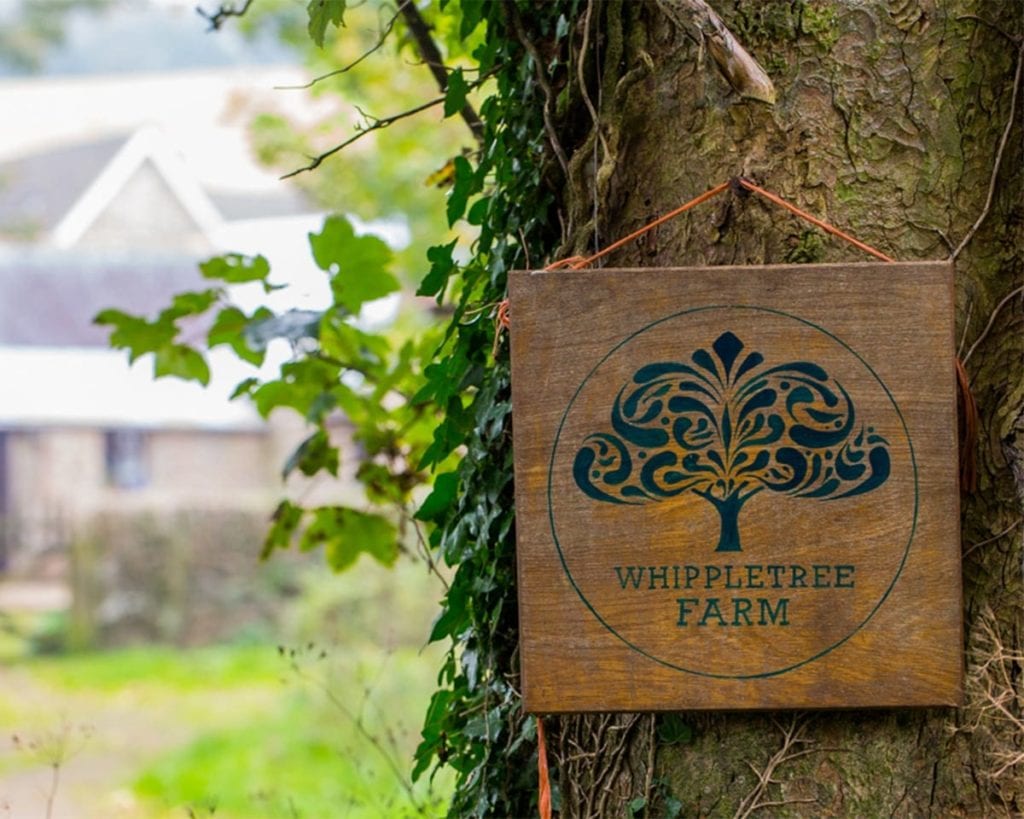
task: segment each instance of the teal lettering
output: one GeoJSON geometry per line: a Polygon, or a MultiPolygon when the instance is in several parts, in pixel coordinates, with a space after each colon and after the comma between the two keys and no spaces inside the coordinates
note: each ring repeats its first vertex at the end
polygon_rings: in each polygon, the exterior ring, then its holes
{"type": "Polygon", "coordinates": [[[764,583],[760,578],[762,570],[762,567],[758,565],[746,565],[747,575],[747,579],[746,584],[748,588],[764,588],[764,583]]]}
{"type": "Polygon", "coordinates": [[[778,576],[785,570],[785,566],[781,565],[768,565],[766,568],[768,572],[772,575],[772,588],[781,588],[782,586],[778,576]]]}
{"type": "Polygon", "coordinates": [[[632,583],[633,589],[639,589],[643,579],[643,567],[626,566],[626,574],[624,575],[622,566],[616,566],[615,569],[617,575],[622,589],[626,589],[628,584],[632,583]]]}
{"type": "Polygon", "coordinates": [[[714,583],[720,579],[721,575],[721,570],[715,566],[707,565],[709,566],[705,566],[706,580],[705,588],[710,589],[713,587],[714,583]]]}
{"type": "Polygon", "coordinates": [[[750,600],[745,598],[733,598],[734,610],[733,626],[738,626],[742,625],[740,621],[741,615],[746,621],[746,625],[750,626],[752,623],[749,614],[752,604],[750,600]]]}
{"type": "Polygon", "coordinates": [[[649,581],[649,590],[655,590],[655,583],[660,579],[663,589],[669,589],[668,576],[668,566],[657,567],[652,566],[648,567],[649,581]]]}
{"type": "Polygon", "coordinates": [[[720,626],[726,626],[727,622],[721,612],[717,598],[707,598],[704,612],[697,626],[705,626],[709,617],[717,617],[720,626]]]}
{"type": "Polygon", "coordinates": [[[677,564],[673,567],[674,573],[674,584],[673,588],[677,590],[680,588],[680,568],[677,564]]]}
{"type": "Polygon", "coordinates": [[[732,572],[734,567],[730,565],[725,566],[726,576],[725,588],[730,589],[735,589],[742,588],[743,586],[742,582],[733,583],[732,578],[732,572]]]}
{"type": "Polygon", "coordinates": [[[852,578],[855,568],[853,565],[837,565],[835,568],[835,588],[854,588],[855,583],[852,578]],[[850,578],[848,583],[844,582],[848,575],[850,578]]]}
{"type": "Polygon", "coordinates": [[[783,626],[788,626],[789,622],[787,618],[788,610],[788,598],[783,598],[779,599],[774,610],[772,609],[770,601],[763,598],[759,599],[760,609],[760,625],[768,625],[769,618],[772,624],[783,626]]]}
{"type": "Polygon", "coordinates": [[[691,607],[687,604],[696,604],[700,602],[698,598],[678,598],[677,601],[679,605],[679,619],[677,625],[682,626],[688,625],[686,621],[687,614],[691,613],[691,607]]]}
{"type": "Polygon", "coordinates": [[[791,565],[790,567],[792,576],[790,588],[802,588],[807,586],[805,579],[807,573],[804,567],[797,565],[791,565]]]}
{"type": "Polygon", "coordinates": [[[691,589],[693,581],[697,580],[700,574],[698,566],[688,565],[685,568],[685,589],[691,589]]]}
{"type": "Polygon", "coordinates": [[[814,579],[813,588],[831,588],[831,583],[827,578],[831,571],[831,566],[827,565],[818,565],[813,565],[814,579]]]}

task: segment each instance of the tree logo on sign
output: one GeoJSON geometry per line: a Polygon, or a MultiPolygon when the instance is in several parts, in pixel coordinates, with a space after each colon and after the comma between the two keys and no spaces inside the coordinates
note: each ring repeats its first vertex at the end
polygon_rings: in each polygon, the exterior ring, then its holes
{"type": "Polygon", "coordinates": [[[854,404],[842,385],[817,364],[799,360],[766,368],[763,354],[745,351],[745,345],[733,332],[724,332],[711,345],[712,353],[702,347],[691,354],[690,363],[660,362],[640,367],[616,395],[611,413],[611,430],[589,434],[574,458],[574,481],[587,496],[602,502],[633,505],[664,501],[692,492],[714,505],[721,523],[717,552],[741,552],[739,514],[747,500],[765,490],[799,498],[838,500],[870,492],[886,483],[891,465],[888,442],[871,427],[858,426],[854,404]]]}

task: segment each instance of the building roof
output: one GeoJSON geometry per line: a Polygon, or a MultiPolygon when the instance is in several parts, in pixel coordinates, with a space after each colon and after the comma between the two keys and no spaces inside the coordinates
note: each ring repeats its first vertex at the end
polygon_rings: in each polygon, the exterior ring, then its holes
{"type": "Polygon", "coordinates": [[[21,158],[0,163],[0,235],[8,238],[32,241],[50,232],[123,146],[126,140],[125,134],[82,142],[28,155],[21,158]]]}
{"type": "Polygon", "coordinates": [[[287,217],[316,211],[308,199],[297,187],[282,185],[270,190],[206,190],[162,131],[155,127],[144,127],[130,134],[121,134],[68,144],[0,162],[0,239],[27,242],[48,241],[60,247],[74,246],[119,196],[131,179],[149,163],[198,230],[208,237],[226,220],[287,217]]]}
{"type": "Polygon", "coordinates": [[[175,293],[208,287],[210,283],[202,279],[193,257],[146,257],[36,250],[32,252],[0,249],[0,346],[15,345],[50,347],[106,347],[109,329],[92,324],[92,317],[102,309],[115,306],[128,312],[151,315],[167,306],[175,293]]]}

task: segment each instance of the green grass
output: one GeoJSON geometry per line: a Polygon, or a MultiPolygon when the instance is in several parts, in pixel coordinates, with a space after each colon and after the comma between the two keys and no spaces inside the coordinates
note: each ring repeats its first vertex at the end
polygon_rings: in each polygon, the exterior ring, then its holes
{"type": "MultiPolygon", "coordinates": [[[[175,746],[134,756],[128,749],[128,767],[104,791],[129,790],[137,801],[132,817],[150,819],[214,816],[218,819],[315,819],[443,815],[451,780],[439,775],[432,792],[425,780],[409,793],[408,775],[422,717],[432,690],[438,655],[403,646],[389,651],[373,645],[322,649],[309,645],[282,652],[274,645],[219,646],[185,651],[154,647],[20,660],[6,665],[23,681],[8,687],[0,698],[0,721],[29,736],[52,731],[58,721],[99,724],[91,738],[67,764],[68,772],[88,764],[84,757],[124,756],[132,737],[122,735],[124,720],[135,720],[139,730],[159,733],[162,726],[188,726],[175,746]],[[114,703],[119,710],[116,718],[97,716],[114,703]]],[[[31,766],[29,758],[0,754],[0,776],[31,766]]],[[[88,815],[104,815],[98,789],[93,802],[81,805],[88,815]]]]}
{"type": "Polygon", "coordinates": [[[154,646],[66,655],[58,658],[30,658],[12,666],[26,669],[42,682],[69,691],[83,691],[90,690],[111,692],[140,685],[186,691],[256,685],[275,682],[280,678],[282,664],[273,647],[254,645],[240,646],[215,646],[184,651],[167,646],[154,646]]]}

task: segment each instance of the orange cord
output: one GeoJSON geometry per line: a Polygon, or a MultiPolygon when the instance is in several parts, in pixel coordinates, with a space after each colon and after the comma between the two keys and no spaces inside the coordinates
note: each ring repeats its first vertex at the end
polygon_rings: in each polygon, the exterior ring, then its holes
{"type": "Polygon", "coordinates": [[[536,716],[538,747],[538,766],[539,784],[538,807],[540,819],[551,819],[552,813],[552,802],[547,757],[546,740],[542,717],[536,716]]]}
{"type": "Polygon", "coordinates": [[[743,177],[738,177],[736,182],[746,190],[756,193],[764,198],[833,235],[842,239],[861,250],[885,262],[894,262],[895,260],[874,248],[858,240],[830,224],[823,221],[787,202],[780,197],[760,187],[743,177]]]}

